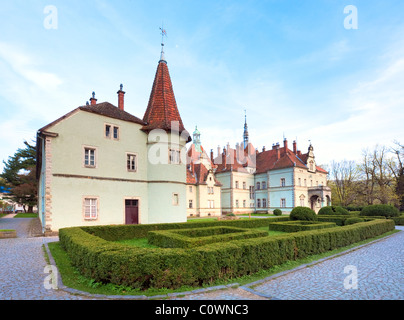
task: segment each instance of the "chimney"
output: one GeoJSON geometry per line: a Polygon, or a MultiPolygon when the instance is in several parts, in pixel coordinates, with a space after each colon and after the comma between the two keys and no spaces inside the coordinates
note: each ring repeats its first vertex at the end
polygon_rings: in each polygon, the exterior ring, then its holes
{"type": "Polygon", "coordinates": [[[288,142],[286,138],[284,140],[284,152],[286,155],[288,148],[288,142]]]}
{"type": "Polygon", "coordinates": [[[120,90],[117,92],[118,96],[118,107],[120,110],[124,110],[124,96],[125,92],[121,89],[123,89],[123,85],[121,83],[120,86],[120,90]]]}
{"type": "Polygon", "coordinates": [[[263,152],[267,151],[266,150],[265,146],[263,146],[262,151],[263,152]]]}
{"type": "Polygon", "coordinates": [[[95,97],[95,92],[92,92],[92,98],[91,96],[90,101],[91,105],[95,105],[97,100],[95,97]]]}
{"type": "Polygon", "coordinates": [[[276,149],[276,155],[277,161],[280,157],[280,154],[279,143],[277,143],[275,147],[276,149]]]}
{"type": "Polygon", "coordinates": [[[296,154],[297,154],[297,144],[295,140],[293,142],[293,153],[296,154]]]}
{"type": "Polygon", "coordinates": [[[225,168],[227,164],[226,161],[226,150],[227,149],[223,148],[222,159],[222,163],[224,166],[225,168]]]}
{"type": "Polygon", "coordinates": [[[213,149],[210,150],[210,154],[211,162],[214,163],[214,159],[213,150],[213,149]]]}

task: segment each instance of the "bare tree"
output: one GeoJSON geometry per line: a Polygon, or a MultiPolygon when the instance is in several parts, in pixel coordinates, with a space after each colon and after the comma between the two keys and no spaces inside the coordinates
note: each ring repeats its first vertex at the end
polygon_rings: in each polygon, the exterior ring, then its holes
{"type": "Polygon", "coordinates": [[[342,160],[344,161],[338,162],[332,161],[330,165],[330,178],[333,182],[335,191],[335,195],[337,196],[337,201],[343,206],[347,206],[355,201],[356,195],[355,188],[356,190],[356,181],[358,177],[358,171],[357,166],[354,161],[342,160]]]}
{"type": "Polygon", "coordinates": [[[400,211],[404,211],[404,165],[403,167],[404,159],[404,145],[400,144],[400,142],[396,141],[393,143],[396,145],[389,150],[396,156],[397,161],[391,161],[389,164],[390,171],[394,178],[395,184],[395,190],[398,201],[398,204],[400,211]]]}
{"type": "Polygon", "coordinates": [[[384,146],[380,146],[376,145],[374,149],[371,151],[367,149],[363,151],[363,160],[360,166],[360,170],[362,177],[362,193],[364,194],[367,204],[373,204],[377,199],[381,204],[395,203],[396,197],[394,187],[395,186],[391,168],[394,164],[394,159],[388,157],[388,149],[384,146]]]}

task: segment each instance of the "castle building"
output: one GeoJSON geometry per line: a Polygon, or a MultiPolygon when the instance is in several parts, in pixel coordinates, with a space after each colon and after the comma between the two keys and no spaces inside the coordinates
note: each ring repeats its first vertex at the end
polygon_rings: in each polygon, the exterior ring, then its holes
{"type": "Polygon", "coordinates": [[[249,140],[247,121],[244,123],[243,143],[236,144],[235,148],[230,148],[229,144],[222,150],[218,149],[218,154],[216,158],[211,157],[214,164],[214,172],[217,179],[222,185],[221,193],[222,213],[234,213],[238,214],[254,212],[272,213],[273,209],[279,209],[284,213],[289,213],[296,206],[310,207],[317,213],[322,206],[331,205],[331,190],[327,185],[327,172],[316,164],[313,145],[309,145],[307,153],[302,154],[297,148],[297,142],[293,141],[293,150],[289,149],[288,140],[284,139],[282,148],[279,143],[273,144],[272,149],[266,150],[264,146],[260,153],[249,140]]]}
{"type": "Polygon", "coordinates": [[[192,139],[183,124],[177,106],[167,64],[162,50],[158,64],[147,108],[142,119],[127,112],[124,103],[125,93],[121,84],[118,94],[118,106],[105,102],[98,103],[94,93],[86,105],[78,107],[37,131],[37,177],[39,181],[38,198],[38,211],[44,232],[56,232],[62,227],[116,224],[139,224],[173,222],[185,222],[187,218],[187,177],[185,161],[181,161],[181,152],[192,139]]]}
{"type": "Polygon", "coordinates": [[[187,153],[187,205],[187,213],[188,217],[215,216],[221,216],[222,212],[221,207],[221,188],[222,184],[217,180],[214,171],[214,165],[211,159],[207,154],[201,144],[199,131],[196,127],[193,136],[193,141],[187,153]]]}

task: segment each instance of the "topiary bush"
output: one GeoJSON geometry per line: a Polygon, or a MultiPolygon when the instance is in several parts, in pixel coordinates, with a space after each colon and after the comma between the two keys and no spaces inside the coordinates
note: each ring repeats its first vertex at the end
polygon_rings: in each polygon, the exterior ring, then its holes
{"type": "Polygon", "coordinates": [[[320,215],[349,215],[349,211],[339,206],[327,206],[322,208],[321,208],[318,213],[320,215]]]}
{"type": "Polygon", "coordinates": [[[370,205],[366,207],[363,208],[360,214],[360,216],[383,216],[387,218],[392,217],[398,217],[400,214],[399,210],[395,207],[391,205],[379,204],[375,205],[370,205]]]}
{"type": "Polygon", "coordinates": [[[282,215],[282,211],[279,209],[274,209],[273,212],[273,214],[277,216],[281,216],[282,215]]]}
{"type": "Polygon", "coordinates": [[[317,221],[317,216],[315,212],[311,209],[307,207],[298,206],[293,209],[290,214],[290,220],[298,220],[313,221],[317,221]]]}

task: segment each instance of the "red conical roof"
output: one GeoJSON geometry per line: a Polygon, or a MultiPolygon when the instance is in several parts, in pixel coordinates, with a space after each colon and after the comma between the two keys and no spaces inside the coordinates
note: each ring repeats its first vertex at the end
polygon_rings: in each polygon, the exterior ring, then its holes
{"type": "Polygon", "coordinates": [[[191,138],[184,126],[178,110],[170,77],[166,61],[160,59],[157,69],[154,81],[147,108],[143,118],[143,121],[147,124],[143,126],[142,130],[148,132],[154,129],[162,129],[166,131],[175,131],[179,130],[180,135],[184,132],[187,136],[187,142],[191,141],[191,138]],[[177,125],[171,123],[176,120],[177,125]]]}

